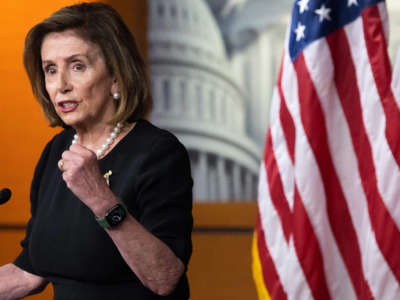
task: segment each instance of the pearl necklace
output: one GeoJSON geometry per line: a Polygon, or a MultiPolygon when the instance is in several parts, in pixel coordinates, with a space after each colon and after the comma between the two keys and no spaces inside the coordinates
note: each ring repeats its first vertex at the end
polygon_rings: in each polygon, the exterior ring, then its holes
{"type": "MultiPolygon", "coordinates": [[[[96,151],[96,155],[98,159],[99,159],[114,141],[116,139],[124,125],[121,123],[117,123],[117,124],[114,128],[109,137],[106,141],[101,147],[101,148],[96,151]]],[[[77,142],[79,137],[76,133],[73,138],[72,144],[78,143],[77,142]]]]}

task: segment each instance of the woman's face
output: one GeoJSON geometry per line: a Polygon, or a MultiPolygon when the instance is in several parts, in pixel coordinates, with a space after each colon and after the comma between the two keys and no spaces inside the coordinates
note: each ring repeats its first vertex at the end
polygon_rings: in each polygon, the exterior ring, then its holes
{"type": "Polygon", "coordinates": [[[86,41],[82,39],[72,30],[65,30],[67,31],[50,33],[46,35],[43,41],[41,50],[42,66],[45,76],[45,83],[46,89],[57,113],[64,123],[77,129],[89,129],[101,124],[105,124],[111,120],[114,114],[115,108],[111,94],[117,91],[117,86],[107,69],[104,58],[100,49],[97,45],[86,41]]]}

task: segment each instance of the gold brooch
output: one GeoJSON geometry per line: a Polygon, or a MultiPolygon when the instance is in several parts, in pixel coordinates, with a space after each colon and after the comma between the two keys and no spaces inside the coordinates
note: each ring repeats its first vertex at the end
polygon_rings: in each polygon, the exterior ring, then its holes
{"type": "Polygon", "coordinates": [[[103,175],[103,176],[105,179],[108,186],[110,186],[110,177],[112,174],[112,170],[110,170],[103,175]]]}

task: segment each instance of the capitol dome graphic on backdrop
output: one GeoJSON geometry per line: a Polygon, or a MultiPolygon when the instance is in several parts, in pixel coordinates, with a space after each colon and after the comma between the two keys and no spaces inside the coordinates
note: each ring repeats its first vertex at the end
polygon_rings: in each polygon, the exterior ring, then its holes
{"type": "Polygon", "coordinates": [[[232,5],[231,1],[177,0],[149,0],[149,55],[150,71],[154,108],[151,118],[153,123],[174,133],[189,151],[194,182],[194,200],[198,202],[256,201],[258,175],[267,127],[270,101],[281,54],[285,25],[283,21],[270,24],[263,22],[245,22],[245,14],[252,8],[244,2],[240,5],[232,5]]]}

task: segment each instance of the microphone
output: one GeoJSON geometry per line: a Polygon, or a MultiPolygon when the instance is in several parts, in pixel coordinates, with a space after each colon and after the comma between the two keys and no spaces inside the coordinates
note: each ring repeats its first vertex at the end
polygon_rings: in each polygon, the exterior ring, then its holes
{"type": "Polygon", "coordinates": [[[4,204],[5,203],[10,199],[11,195],[11,190],[7,188],[5,188],[0,191],[0,205],[4,204]]]}

